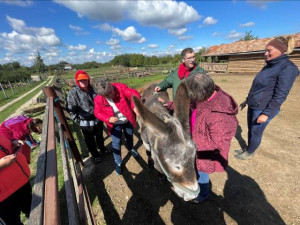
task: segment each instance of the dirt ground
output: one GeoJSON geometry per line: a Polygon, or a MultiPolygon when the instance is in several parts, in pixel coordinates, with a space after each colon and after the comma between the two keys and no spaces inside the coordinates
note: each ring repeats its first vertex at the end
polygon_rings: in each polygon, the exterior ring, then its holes
{"type": "MultiPolygon", "coordinates": [[[[279,114],[269,125],[264,134],[262,143],[253,158],[245,161],[241,161],[234,158],[235,150],[245,146],[247,140],[246,109],[238,113],[239,126],[236,136],[232,141],[229,156],[229,165],[225,173],[216,173],[211,175],[212,191],[209,200],[201,204],[195,204],[181,200],[171,189],[168,182],[161,184],[158,180],[156,171],[148,171],[146,153],[137,131],[135,137],[135,146],[142,158],[135,160],[122,145],[122,153],[124,166],[122,175],[118,176],[114,171],[113,155],[106,155],[100,164],[93,166],[88,162],[85,171],[85,179],[90,184],[88,188],[97,224],[139,224],[176,224],[180,225],[201,224],[300,224],[300,158],[299,154],[300,136],[299,128],[300,124],[299,116],[300,108],[299,100],[300,78],[298,77],[286,101],[283,105],[279,114]]],[[[244,100],[250,88],[254,76],[246,75],[219,75],[211,75],[215,82],[224,90],[233,96],[239,104],[244,100]]],[[[110,145],[111,139],[106,136],[106,145],[110,145]]]]}

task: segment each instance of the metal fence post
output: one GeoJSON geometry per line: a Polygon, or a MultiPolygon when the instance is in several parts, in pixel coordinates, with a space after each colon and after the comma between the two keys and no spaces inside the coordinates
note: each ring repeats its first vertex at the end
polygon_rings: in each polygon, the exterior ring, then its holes
{"type": "Polygon", "coordinates": [[[13,94],[14,96],[15,94],[15,93],[12,87],[10,82],[8,81],[10,88],[13,94]]]}
{"type": "Polygon", "coordinates": [[[2,90],[5,98],[7,99],[8,98],[3,87],[1,83],[0,82],[0,87],[2,90]]]}

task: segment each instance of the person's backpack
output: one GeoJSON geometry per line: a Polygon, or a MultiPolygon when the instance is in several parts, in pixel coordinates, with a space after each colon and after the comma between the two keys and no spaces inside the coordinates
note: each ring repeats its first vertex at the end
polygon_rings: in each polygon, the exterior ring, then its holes
{"type": "Polygon", "coordinates": [[[20,116],[17,116],[10,118],[3,123],[5,127],[8,127],[12,125],[23,121],[28,118],[29,117],[27,117],[23,115],[18,115],[20,116]]]}

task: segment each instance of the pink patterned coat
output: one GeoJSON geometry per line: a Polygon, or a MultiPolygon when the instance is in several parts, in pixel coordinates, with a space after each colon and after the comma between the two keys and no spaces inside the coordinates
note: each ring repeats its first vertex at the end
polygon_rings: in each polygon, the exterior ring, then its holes
{"type": "Polygon", "coordinates": [[[231,141],[234,136],[235,135],[238,123],[236,116],[238,112],[238,106],[233,98],[217,86],[216,87],[216,94],[211,100],[196,104],[196,108],[193,112],[194,120],[192,133],[193,139],[197,146],[196,163],[197,170],[206,173],[223,172],[228,164],[228,155],[231,141]]]}

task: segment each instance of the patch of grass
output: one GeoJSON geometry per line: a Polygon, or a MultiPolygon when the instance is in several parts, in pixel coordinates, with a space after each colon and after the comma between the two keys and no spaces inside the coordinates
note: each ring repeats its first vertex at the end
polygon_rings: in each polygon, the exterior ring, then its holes
{"type": "Polygon", "coordinates": [[[227,79],[222,79],[221,82],[227,82],[227,79]]]}
{"type": "Polygon", "coordinates": [[[19,88],[14,89],[15,93],[15,95],[14,96],[10,89],[9,90],[5,90],[7,94],[8,98],[6,99],[4,99],[4,97],[3,91],[1,89],[0,94],[0,99],[3,99],[0,103],[0,106],[2,106],[21,96],[34,88],[42,83],[44,81],[40,81],[29,85],[29,86],[22,88],[17,87],[19,88]]]}
{"type": "MultiPolygon", "coordinates": [[[[29,94],[23,98],[16,102],[12,105],[6,108],[2,111],[1,112],[0,119],[0,123],[1,123],[12,114],[26,102],[33,98],[44,86],[44,84],[41,88],[41,89],[39,88],[29,94]]],[[[46,86],[46,83],[45,84],[46,86]]]]}
{"type": "Polygon", "coordinates": [[[121,79],[119,81],[120,83],[124,83],[130,87],[133,88],[137,88],[143,86],[147,83],[164,79],[167,76],[165,75],[157,74],[157,75],[142,77],[137,78],[121,79]]]}

